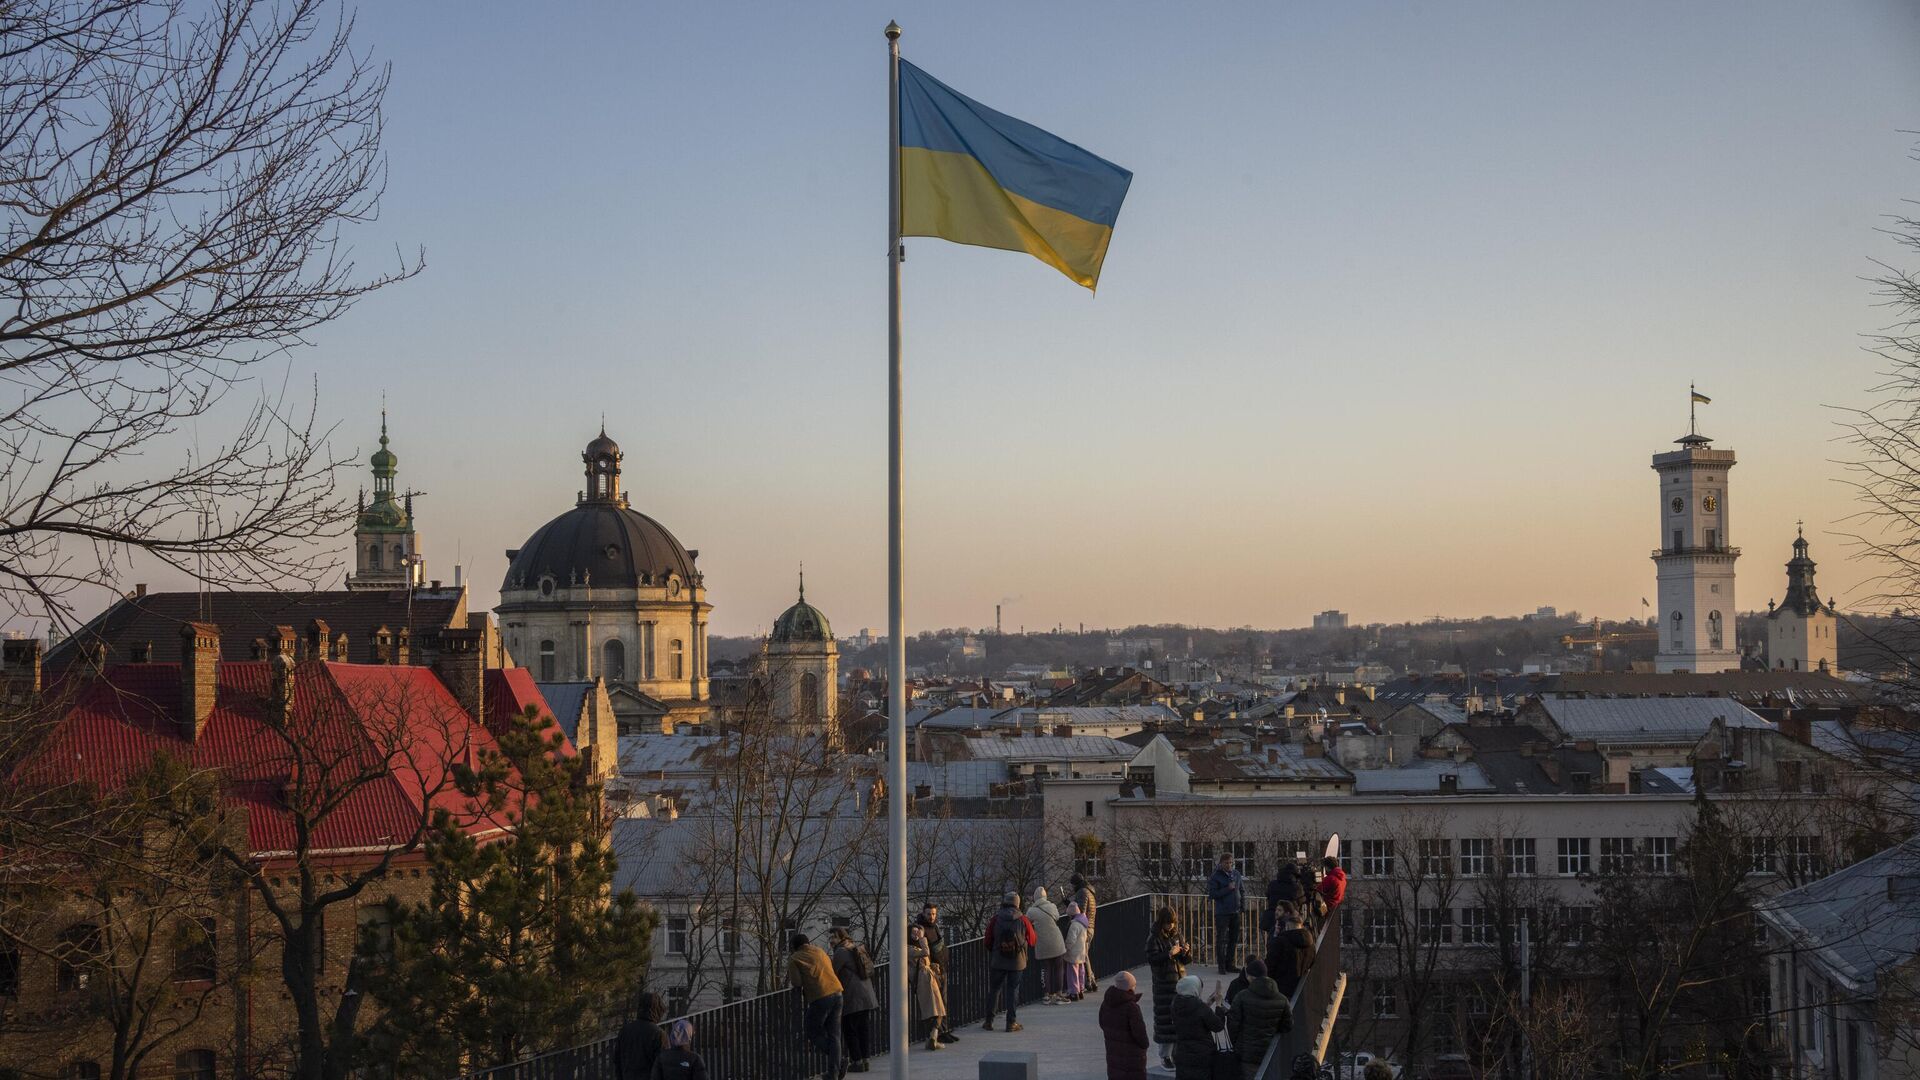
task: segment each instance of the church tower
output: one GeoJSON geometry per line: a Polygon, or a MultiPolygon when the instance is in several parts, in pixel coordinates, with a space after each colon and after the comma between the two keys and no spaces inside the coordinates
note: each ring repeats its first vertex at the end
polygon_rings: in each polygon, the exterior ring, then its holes
{"type": "Polygon", "coordinates": [[[1741,552],[1729,543],[1728,473],[1735,463],[1734,451],[1712,449],[1710,440],[1690,425],[1690,433],[1676,441],[1681,449],[1653,455],[1652,466],[1659,478],[1659,547],[1651,554],[1657,568],[1658,624],[1656,671],[1708,673],[1737,670],[1741,661],[1735,639],[1735,563],[1741,552]]]}
{"type": "Polygon", "coordinates": [[[421,586],[424,582],[424,567],[411,517],[411,495],[403,498],[396,493],[397,457],[389,448],[386,413],[383,408],[378,450],[369,459],[374,479],[373,498],[369,504],[363,490],[355,530],[355,570],[345,581],[349,590],[387,590],[421,586]]]}
{"type": "Polygon", "coordinates": [[[1837,618],[1831,604],[1820,601],[1814,582],[1815,563],[1808,555],[1808,545],[1801,531],[1793,544],[1793,558],[1787,563],[1788,585],[1784,600],[1777,605],[1769,601],[1767,654],[1769,667],[1776,670],[1825,672],[1838,675],[1837,652],[1837,618]]]}
{"type": "Polygon", "coordinates": [[[777,619],[764,647],[764,661],[771,718],[834,734],[837,721],[837,645],[825,615],[805,601],[803,574],[800,579],[798,600],[777,619]]]}

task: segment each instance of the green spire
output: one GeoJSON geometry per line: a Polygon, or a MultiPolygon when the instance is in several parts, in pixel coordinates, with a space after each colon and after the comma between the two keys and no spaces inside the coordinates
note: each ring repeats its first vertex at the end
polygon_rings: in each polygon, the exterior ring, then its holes
{"type": "Polygon", "coordinates": [[[362,530],[408,531],[409,521],[406,511],[396,500],[394,481],[397,473],[397,456],[389,448],[386,410],[383,405],[381,416],[380,448],[371,455],[370,462],[374,478],[373,500],[359,515],[359,525],[362,530]]]}

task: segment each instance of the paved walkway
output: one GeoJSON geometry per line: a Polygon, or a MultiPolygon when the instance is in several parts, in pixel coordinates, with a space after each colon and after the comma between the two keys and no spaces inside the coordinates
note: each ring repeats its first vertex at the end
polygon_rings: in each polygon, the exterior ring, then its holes
{"type": "MultiPolygon", "coordinates": [[[[909,1054],[910,1073],[914,1080],[978,1080],[978,1061],[985,1052],[1000,1050],[1036,1052],[1041,1080],[1106,1080],[1104,1042],[1098,1026],[1099,995],[1090,995],[1081,1002],[1055,1006],[1036,1004],[1022,1007],[1018,1016],[1023,1030],[1013,1033],[984,1031],[977,1023],[955,1029],[961,1041],[937,1052],[927,1052],[921,1043],[909,1054]]],[[[885,1077],[888,1070],[887,1057],[872,1058],[872,1076],[885,1077]]],[[[1157,1048],[1149,1051],[1150,1077],[1171,1076],[1158,1068],[1157,1048]]],[[[1151,994],[1148,990],[1140,1003],[1151,1031],[1151,994]]],[[[1133,971],[1143,987],[1150,985],[1150,974],[1144,966],[1133,971]]],[[[1101,996],[1108,983],[1103,976],[1101,996]]]]}

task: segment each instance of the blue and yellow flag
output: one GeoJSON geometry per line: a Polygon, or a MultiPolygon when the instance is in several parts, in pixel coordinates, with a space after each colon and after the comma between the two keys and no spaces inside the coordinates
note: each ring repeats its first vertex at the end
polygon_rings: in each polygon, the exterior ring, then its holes
{"type": "Polygon", "coordinates": [[[1028,252],[1090,289],[1096,285],[1117,216],[1133,174],[1039,128],[986,107],[958,93],[902,59],[899,83],[901,198],[901,235],[943,238],[957,243],[1028,252]]]}

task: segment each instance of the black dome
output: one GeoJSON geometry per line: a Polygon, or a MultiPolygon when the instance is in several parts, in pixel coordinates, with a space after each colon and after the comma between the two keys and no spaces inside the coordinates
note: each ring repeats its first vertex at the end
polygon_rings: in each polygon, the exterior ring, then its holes
{"type": "Polygon", "coordinates": [[[677,574],[688,586],[697,582],[693,555],[661,524],[642,513],[614,503],[587,501],[564,513],[536,531],[512,557],[501,589],[536,589],[541,578],[550,574],[558,587],[587,583],[597,588],[626,588],[663,584],[668,574],[677,574]]]}

